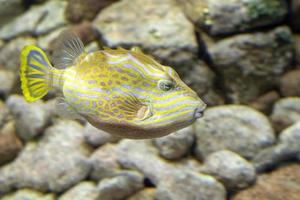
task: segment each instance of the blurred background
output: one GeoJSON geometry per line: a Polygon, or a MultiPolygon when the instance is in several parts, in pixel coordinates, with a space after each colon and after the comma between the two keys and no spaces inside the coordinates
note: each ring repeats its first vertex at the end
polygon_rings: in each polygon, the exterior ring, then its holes
{"type": "Polygon", "coordinates": [[[300,200],[300,12],[300,0],[294,0],[80,0],[0,0],[0,198],[6,200],[119,200],[123,199],[136,200],[226,200],[300,200]],[[21,95],[19,77],[19,57],[21,49],[27,44],[34,44],[45,50],[50,57],[55,49],[57,36],[64,30],[72,30],[82,39],[88,51],[100,50],[101,46],[129,48],[133,46],[138,46],[164,64],[174,67],[185,82],[194,89],[209,106],[203,117],[191,126],[165,137],[151,140],[132,140],[116,138],[83,122],[65,120],[56,116],[53,108],[55,91],[41,101],[29,105],[21,95]]]}

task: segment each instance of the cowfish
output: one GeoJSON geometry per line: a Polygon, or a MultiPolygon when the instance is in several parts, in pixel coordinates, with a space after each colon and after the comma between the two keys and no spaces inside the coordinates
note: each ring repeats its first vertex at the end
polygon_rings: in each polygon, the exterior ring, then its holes
{"type": "Polygon", "coordinates": [[[33,45],[25,46],[21,52],[20,59],[20,75],[22,92],[27,102],[33,102],[42,98],[53,88],[57,89],[60,93],[57,98],[56,109],[61,115],[73,119],[83,118],[95,127],[116,136],[134,139],[144,139],[160,137],[171,133],[190,125],[203,115],[206,105],[191,88],[184,83],[173,68],[159,64],[154,58],[143,53],[140,48],[134,47],[128,50],[122,48],[112,49],[106,47],[98,51],[87,53],[84,49],[83,43],[74,33],[63,33],[59,40],[60,46],[54,54],[53,66],[44,52],[38,47],[33,45]]]}

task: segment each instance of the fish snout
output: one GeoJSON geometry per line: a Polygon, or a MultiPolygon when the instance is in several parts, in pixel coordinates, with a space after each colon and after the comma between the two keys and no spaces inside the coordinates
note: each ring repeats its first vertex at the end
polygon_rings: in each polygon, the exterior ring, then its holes
{"type": "Polygon", "coordinates": [[[202,105],[197,107],[194,111],[194,118],[197,119],[202,117],[207,106],[206,104],[202,104],[202,105]]]}

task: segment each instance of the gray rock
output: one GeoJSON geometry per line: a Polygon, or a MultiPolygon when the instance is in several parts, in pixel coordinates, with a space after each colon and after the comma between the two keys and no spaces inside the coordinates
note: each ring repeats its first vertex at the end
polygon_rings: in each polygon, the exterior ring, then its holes
{"type": "Polygon", "coordinates": [[[198,120],[195,124],[196,128],[196,133],[197,143],[195,151],[197,157],[200,159],[206,158],[211,153],[225,149],[233,151],[246,158],[251,158],[263,149],[271,145],[275,142],[275,136],[271,125],[267,118],[261,113],[247,106],[231,105],[226,105],[224,106],[219,106],[207,109],[202,120],[198,120]]]}
{"type": "Polygon", "coordinates": [[[0,30],[0,38],[7,40],[23,34],[33,34],[38,35],[47,33],[66,24],[67,22],[64,16],[64,13],[67,5],[67,1],[52,0],[44,4],[33,7],[22,15],[18,17],[10,23],[4,26],[0,30]]]}
{"type": "Polygon", "coordinates": [[[90,173],[91,166],[87,159],[88,152],[82,134],[82,126],[75,122],[69,121],[59,121],[58,123],[48,128],[45,132],[43,137],[36,143],[32,142],[27,144],[23,151],[19,155],[12,163],[6,165],[0,169],[0,194],[7,193],[13,189],[24,188],[30,188],[42,191],[62,192],[84,179],[90,173]]]}
{"type": "Polygon", "coordinates": [[[272,146],[261,151],[252,159],[252,162],[255,168],[258,173],[263,173],[270,170],[270,169],[274,169],[277,166],[286,161],[290,161],[295,159],[296,157],[297,159],[297,155],[300,155],[299,152],[295,146],[288,146],[287,144],[281,143],[280,144],[273,146],[272,146]]]}
{"type": "Polygon", "coordinates": [[[196,196],[199,197],[203,196],[203,199],[209,199],[209,197],[213,197],[218,200],[225,199],[226,192],[223,186],[213,178],[209,176],[199,174],[198,171],[200,168],[199,164],[189,160],[187,161],[172,163],[162,159],[159,156],[158,150],[154,147],[153,147],[149,141],[135,141],[124,139],[118,145],[118,159],[123,168],[138,170],[143,173],[153,184],[157,186],[157,194],[155,195],[156,199],[192,199],[196,196]]]}
{"type": "Polygon", "coordinates": [[[175,174],[178,172],[175,170],[190,171],[194,171],[199,172],[200,166],[199,162],[193,159],[183,159],[177,162],[169,162],[159,156],[158,148],[155,148],[149,140],[130,140],[124,139],[118,143],[117,148],[117,152],[118,160],[120,164],[123,168],[137,170],[143,173],[153,184],[157,185],[160,181],[164,181],[165,178],[167,178],[173,174],[175,174]]]}
{"type": "Polygon", "coordinates": [[[99,148],[92,154],[90,158],[90,162],[92,165],[91,178],[94,180],[100,180],[104,178],[113,176],[116,173],[120,170],[120,167],[117,158],[115,145],[109,144],[107,144],[99,148]]]}
{"type": "Polygon", "coordinates": [[[35,190],[29,189],[22,189],[10,194],[6,195],[1,198],[3,200],[55,200],[55,194],[47,193],[45,194],[35,190]]]}
{"type": "Polygon", "coordinates": [[[277,145],[273,146],[262,151],[251,161],[255,164],[256,171],[261,172],[271,169],[275,167],[281,163],[285,161],[289,161],[297,159],[300,155],[300,122],[298,122],[282,131],[279,136],[279,141],[277,145]]]}
{"type": "Polygon", "coordinates": [[[212,35],[229,34],[244,31],[250,30],[259,27],[266,26],[276,24],[282,21],[285,17],[288,12],[287,2],[284,0],[233,0],[222,1],[216,0],[177,0],[183,8],[187,16],[198,26],[205,29],[212,35]]]}
{"type": "Polygon", "coordinates": [[[9,0],[11,1],[4,0],[0,0],[0,6],[1,4],[0,11],[0,25],[1,27],[5,24],[9,22],[15,18],[17,16],[22,13],[24,9],[22,4],[22,0],[9,0]]]}
{"type": "Polygon", "coordinates": [[[242,189],[247,187],[254,183],[256,178],[256,174],[253,165],[243,158],[237,154],[227,150],[222,150],[224,151],[220,151],[210,154],[206,159],[204,165],[201,171],[206,174],[214,176],[218,180],[224,184],[227,189],[231,190],[242,189]]]}
{"type": "Polygon", "coordinates": [[[36,40],[34,38],[28,37],[21,37],[11,41],[5,45],[0,49],[0,66],[5,67],[3,68],[12,71],[16,74],[18,74],[15,72],[19,70],[20,63],[19,62],[19,58],[22,48],[27,45],[32,45],[36,44],[36,40]]]}
{"type": "Polygon", "coordinates": [[[126,200],[153,200],[154,198],[155,189],[151,188],[147,188],[142,190],[141,190],[133,195],[126,200]]]}
{"type": "Polygon", "coordinates": [[[279,132],[285,128],[299,121],[300,121],[300,98],[298,97],[289,97],[281,99],[275,103],[271,116],[271,119],[273,123],[275,129],[279,132]]]}
{"type": "Polygon", "coordinates": [[[11,71],[7,70],[4,70],[0,69],[0,95],[6,97],[12,90],[16,81],[15,73],[11,71]]]}
{"type": "Polygon", "coordinates": [[[98,147],[107,143],[114,142],[116,142],[120,140],[120,138],[112,135],[106,132],[96,128],[90,124],[88,123],[87,123],[83,131],[83,134],[85,138],[87,143],[94,147],[98,147]]]}
{"type": "Polygon", "coordinates": [[[235,103],[249,103],[251,102],[274,86],[279,86],[280,76],[291,64],[293,56],[293,38],[290,29],[286,27],[278,27],[271,31],[264,33],[252,33],[242,34],[221,40],[212,44],[207,43],[208,47],[208,52],[214,65],[222,80],[222,86],[226,94],[229,101],[235,103]]]}
{"type": "Polygon", "coordinates": [[[156,147],[157,147],[159,151],[161,156],[167,159],[178,159],[188,154],[194,141],[194,130],[192,126],[190,126],[171,134],[161,138],[157,138],[153,140],[156,147]]]}
{"type": "Polygon", "coordinates": [[[42,12],[44,12],[42,20],[38,22],[38,23],[35,28],[34,34],[39,35],[47,33],[54,30],[67,24],[67,21],[64,14],[67,6],[67,1],[63,0],[52,0],[42,5],[40,9],[45,10],[42,12]]]}
{"type": "Polygon", "coordinates": [[[99,192],[97,188],[96,184],[90,181],[85,181],[79,183],[67,191],[58,198],[58,200],[98,200],[99,198],[99,192]]]}
{"type": "Polygon", "coordinates": [[[160,200],[219,200],[226,200],[226,191],[222,184],[218,183],[215,179],[209,176],[203,175],[197,173],[191,172],[183,172],[179,171],[176,175],[168,177],[158,185],[155,195],[155,199],[160,200]]]}
{"type": "Polygon", "coordinates": [[[137,170],[144,174],[147,178],[151,180],[152,183],[157,184],[159,181],[164,179],[164,177],[168,177],[171,172],[175,167],[175,166],[160,157],[157,149],[153,146],[152,146],[150,141],[144,140],[139,140],[135,141],[126,139],[122,139],[119,143],[117,147],[117,154],[119,162],[123,168],[137,170]]]}
{"type": "Polygon", "coordinates": [[[47,124],[49,120],[49,116],[47,111],[46,113],[45,105],[42,101],[38,101],[33,103],[27,103],[23,97],[21,96],[15,95],[11,95],[7,101],[7,105],[16,121],[16,128],[18,136],[22,139],[27,141],[39,135],[43,130],[47,124]]]}
{"type": "Polygon", "coordinates": [[[200,61],[193,65],[190,70],[186,70],[185,69],[183,73],[181,73],[183,81],[194,90],[205,103],[211,106],[216,105],[224,104],[224,99],[218,94],[217,93],[214,88],[216,76],[212,70],[202,61],[200,61]]]}
{"type": "Polygon", "coordinates": [[[103,179],[98,185],[98,189],[100,193],[99,198],[99,199],[104,200],[121,200],[126,198],[133,194],[144,187],[143,182],[143,175],[137,172],[131,171],[122,171],[124,172],[120,172],[117,176],[110,178],[103,179]]]}
{"type": "Polygon", "coordinates": [[[0,100],[0,127],[2,127],[7,121],[10,117],[9,114],[9,110],[5,104],[0,100]]]}
{"type": "Polygon", "coordinates": [[[100,34],[104,44],[110,47],[124,46],[122,47],[140,46],[147,52],[151,53],[155,57],[168,64],[174,65],[181,69],[185,66],[189,66],[194,64],[198,49],[196,38],[193,25],[188,21],[179,7],[175,3],[173,0],[154,0],[150,1],[146,0],[123,0],[113,4],[107,8],[103,9],[94,21],[93,25],[100,34]]]}
{"type": "Polygon", "coordinates": [[[37,45],[41,48],[45,50],[49,50],[52,44],[55,40],[56,39],[57,39],[62,32],[68,29],[68,27],[61,27],[63,28],[59,28],[51,32],[50,33],[39,37],[37,41],[37,45]]]}

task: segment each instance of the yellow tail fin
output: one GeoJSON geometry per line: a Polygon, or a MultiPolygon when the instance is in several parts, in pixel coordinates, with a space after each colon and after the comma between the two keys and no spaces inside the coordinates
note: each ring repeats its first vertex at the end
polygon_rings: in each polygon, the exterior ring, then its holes
{"type": "Polygon", "coordinates": [[[51,69],[52,67],[47,57],[43,51],[39,48],[33,45],[29,45],[24,47],[21,53],[20,60],[21,65],[20,66],[20,72],[21,86],[23,94],[27,102],[33,102],[38,100],[45,96],[48,92],[51,86],[50,82],[51,74],[51,69]]]}

